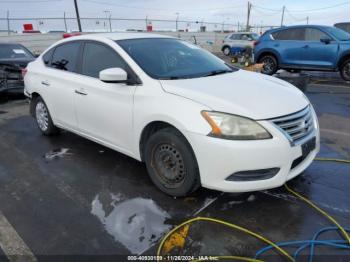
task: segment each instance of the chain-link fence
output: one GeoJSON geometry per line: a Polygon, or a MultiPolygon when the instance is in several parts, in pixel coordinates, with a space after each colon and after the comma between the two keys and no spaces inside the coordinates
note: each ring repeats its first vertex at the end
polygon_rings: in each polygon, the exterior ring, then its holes
{"type": "MultiPolygon", "coordinates": [[[[125,31],[146,31],[147,27],[155,31],[163,31],[174,32],[178,31],[183,32],[222,32],[243,31],[247,30],[245,23],[239,23],[234,24],[230,23],[220,23],[200,21],[168,20],[153,19],[149,18],[141,19],[127,19],[107,17],[85,17],[80,19],[83,32],[102,32],[125,31]]],[[[33,24],[33,29],[43,33],[50,32],[73,32],[78,31],[78,26],[77,19],[72,17],[28,18],[15,18],[10,17],[6,18],[0,18],[0,32],[23,32],[23,24],[33,24]]],[[[261,33],[268,29],[275,27],[276,26],[258,25],[251,25],[249,30],[257,33],[261,33]]]]}

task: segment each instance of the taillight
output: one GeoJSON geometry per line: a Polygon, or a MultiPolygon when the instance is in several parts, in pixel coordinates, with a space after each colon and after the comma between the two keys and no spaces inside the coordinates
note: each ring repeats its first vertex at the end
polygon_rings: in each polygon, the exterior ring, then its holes
{"type": "Polygon", "coordinates": [[[259,43],[260,45],[260,41],[254,41],[253,45],[254,45],[255,48],[259,43]]]}
{"type": "Polygon", "coordinates": [[[22,78],[24,78],[28,70],[26,69],[28,68],[22,68],[21,71],[22,78]]]}

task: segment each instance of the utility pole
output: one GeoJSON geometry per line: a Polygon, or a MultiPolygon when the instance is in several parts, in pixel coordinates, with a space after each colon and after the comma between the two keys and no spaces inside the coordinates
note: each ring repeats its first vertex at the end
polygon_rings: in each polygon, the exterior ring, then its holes
{"type": "Polygon", "coordinates": [[[285,10],[285,6],[283,6],[282,11],[281,25],[281,28],[283,26],[284,18],[285,10]]]}
{"type": "Polygon", "coordinates": [[[77,20],[79,32],[82,32],[82,30],[80,18],[78,7],[77,0],[74,0],[75,9],[76,13],[77,20]]]}
{"type": "Polygon", "coordinates": [[[251,29],[249,28],[250,26],[249,27],[250,17],[252,5],[248,0],[248,6],[247,19],[246,30],[248,31],[251,29]]]}
{"type": "Polygon", "coordinates": [[[64,18],[65,32],[69,31],[67,29],[66,15],[66,12],[64,12],[64,18]]]}
{"type": "Polygon", "coordinates": [[[10,35],[10,23],[9,14],[9,10],[7,10],[7,27],[8,35],[10,35]]]}
{"type": "Polygon", "coordinates": [[[178,24],[179,14],[177,11],[176,16],[177,14],[176,19],[176,33],[178,30],[178,24]]]}
{"type": "Polygon", "coordinates": [[[307,21],[307,26],[309,23],[309,17],[308,15],[306,19],[307,21]]]}

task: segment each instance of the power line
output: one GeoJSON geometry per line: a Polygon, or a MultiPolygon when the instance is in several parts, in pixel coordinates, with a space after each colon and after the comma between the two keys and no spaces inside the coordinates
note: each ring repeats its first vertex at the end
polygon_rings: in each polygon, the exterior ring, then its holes
{"type": "Polygon", "coordinates": [[[350,1],[345,1],[347,2],[343,2],[338,4],[333,5],[320,8],[309,9],[301,10],[288,10],[291,12],[298,12],[302,13],[307,12],[312,12],[325,10],[330,9],[341,6],[345,5],[350,4],[350,1]]]}
{"type": "Polygon", "coordinates": [[[4,1],[0,1],[0,4],[5,3],[9,3],[13,4],[20,3],[42,3],[55,2],[59,2],[63,0],[25,0],[27,1],[23,0],[15,1],[6,0],[4,1]]]}
{"type": "MultiPolygon", "coordinates": [[[[134,9],[148,10],[167,11],[174,11],[174,8],[170,9],[162,8],[155,8],[145,7],[131,6],[118,4],[110,2],[93,0],[83,0],[84,2],[88,2],[103,5],[107,5],[119,7],[134,9]]],[[[242,5],[239,5],[235,6],[228,6],[215,8],[199,9],[198,8],[194,9],[178,9],[176,8],[177,11],[186,12],[186,11],[197,12],[214,10],[231,9],[232,9],[244,6],[242,5]]]]}

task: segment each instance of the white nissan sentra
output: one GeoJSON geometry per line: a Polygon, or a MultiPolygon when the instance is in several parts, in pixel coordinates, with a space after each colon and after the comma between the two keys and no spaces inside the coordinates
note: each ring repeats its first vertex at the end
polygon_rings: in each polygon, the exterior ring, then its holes
{"type": "Polygon", "coordinates": [[[24,70],[25,94],[31,99],[30,109],[42,133],[46,135],[56,134],[59,129],[65,129],[136,159],[145,162],[150,178],[158,188],[169,195],[182,196],[189,194],[200,186],[227,192],[246,192],[279,187],[305,170],[311,163],[319,150],[319,127],[314,109],[303,93],[287,82],[265,75],[234,69],[207,51],[182,40],[161,35],[136,33],[114,33],[78,36],[59,41],[50,47],[24,70]]]}

